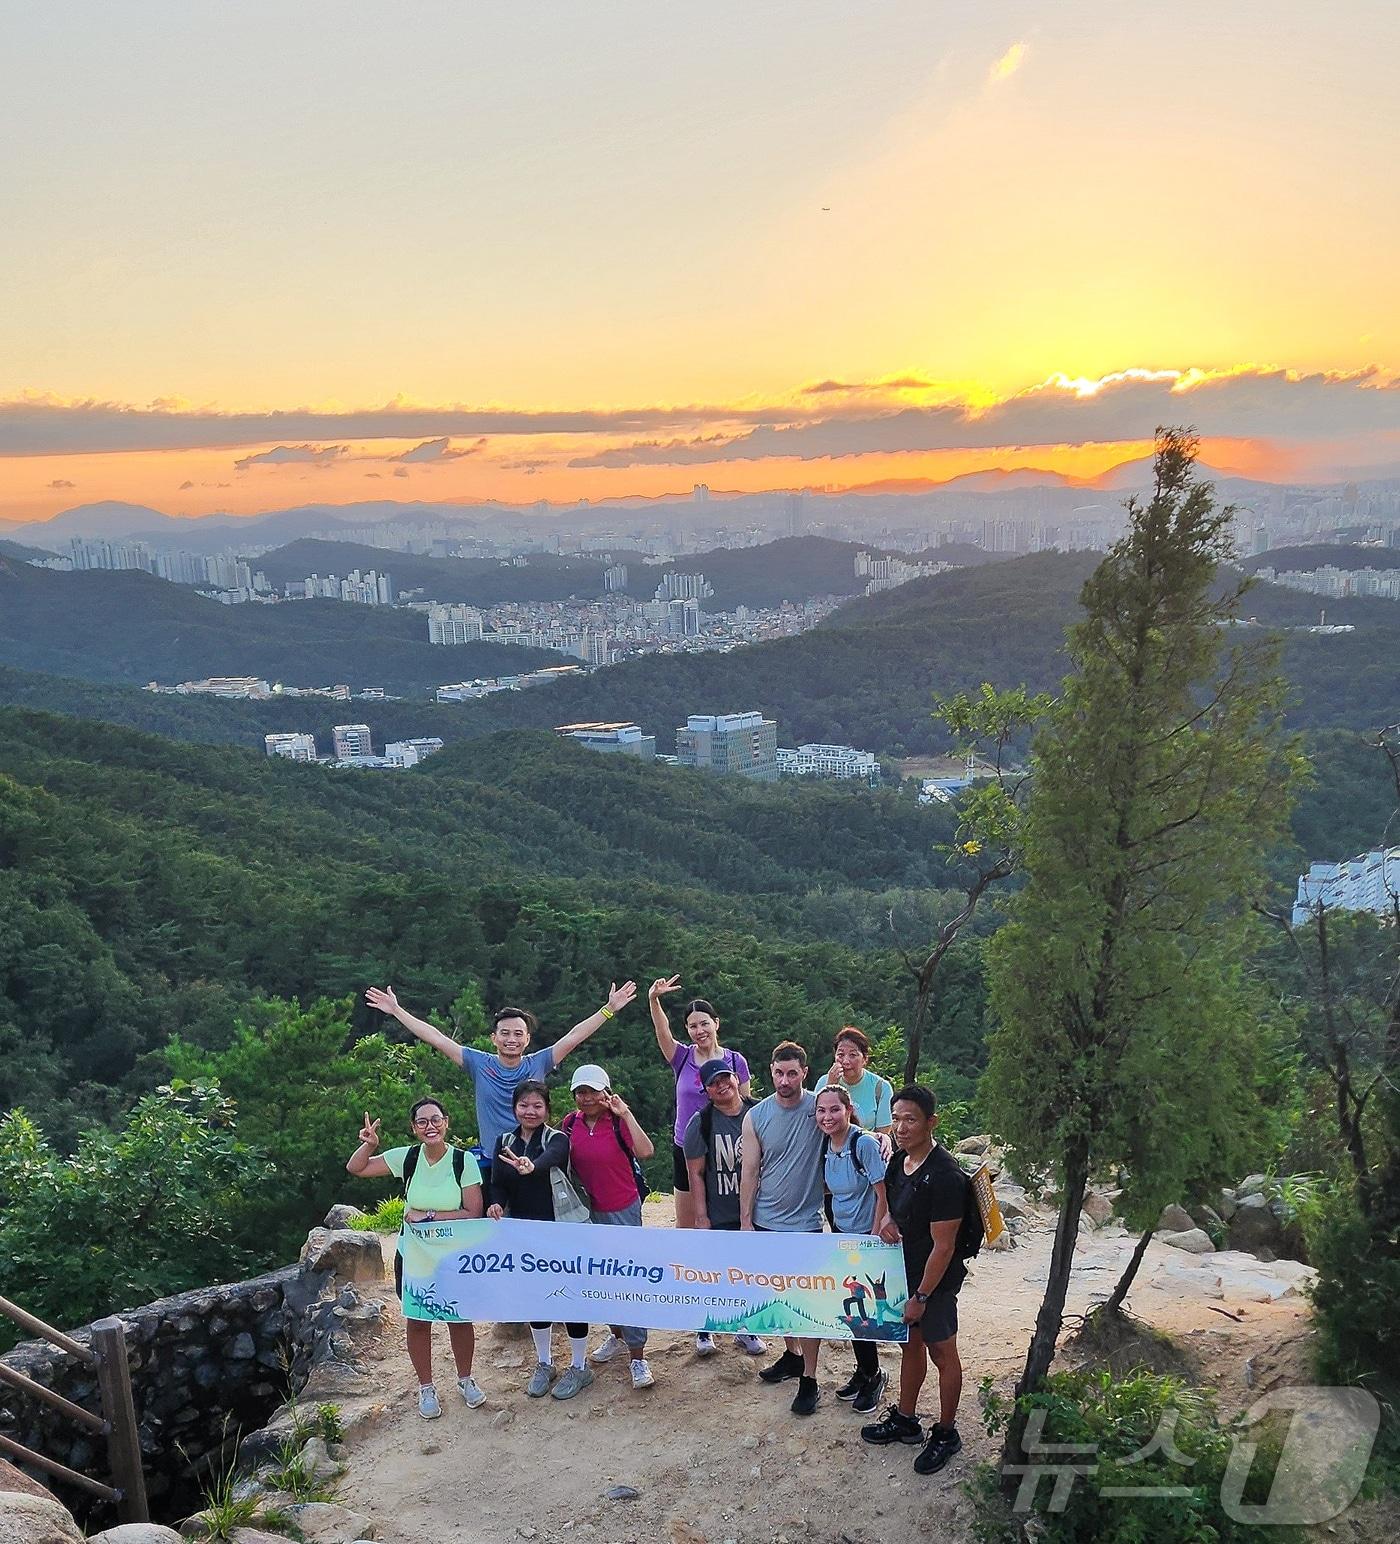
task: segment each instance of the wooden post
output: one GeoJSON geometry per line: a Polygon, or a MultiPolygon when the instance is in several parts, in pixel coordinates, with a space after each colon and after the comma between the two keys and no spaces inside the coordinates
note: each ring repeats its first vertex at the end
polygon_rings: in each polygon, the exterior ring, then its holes
{"type": "Polygon", "coordinates": [[[150,1521],[144,1481],[138,1428],[131,1386],[123,1323],[119,1317],[108,1317],[92,1324],[92,1346],[97,1356],[97,1373],[103,1408],[108,1424],[109,1461],[115,1487],[119,1491],[118,1514],[121,1523],[150,1521]]]}

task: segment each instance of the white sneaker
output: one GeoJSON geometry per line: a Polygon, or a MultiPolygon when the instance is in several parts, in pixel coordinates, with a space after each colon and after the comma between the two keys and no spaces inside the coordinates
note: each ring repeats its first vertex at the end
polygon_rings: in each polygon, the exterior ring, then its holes
{"type": "Polygon", "coordinates": [[[621,1337],[614,1335],[610,1336],[591,1352],[590,1359],[596,1364],[604,1364],[627,1351],[626,1343],[621,1337]]]}
{"type": "Polygon", "coordinates": [[[635,1390],[653,1386],[655,1381],[646,1359],[633,1358],[630,1367],[632,1385],[635,1390]]]}
{"type": "Polygon", "coordinates": [[[418,1408],[420,1416],[425,1419],[431,1420],[439,1418],[442,1413],[437,1394],[432,1384],[420,1386],[418,1401],[418,1408]]]}
{"type": "Polygon", "coordinates": [[[698,1356],[705,1357],[714,1354],[718,1349],[712,1333],[702,1332],[696,1335],[695,1342],[695,1349],[698,1356]]]}
{"type": "Polygon", "coordinates": [[[486,1402],[486,1396],[471,1376],[458,1378],[458,1385],[459,1391],[467,1406],[472,1409],[478,1408],[486,1402]]]}
{"type": "Polygon", "coordinates": [[[737,1333],[735,1337],[735,1344],[742,1351],[751,1356],[757,1356],[765,1354],[767,1350],[766,1342],[759,1336],[749,1333],[737,1333]]]}

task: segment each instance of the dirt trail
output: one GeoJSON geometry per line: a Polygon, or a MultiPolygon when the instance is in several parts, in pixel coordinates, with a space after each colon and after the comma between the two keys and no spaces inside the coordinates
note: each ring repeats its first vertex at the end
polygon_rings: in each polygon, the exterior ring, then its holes
{"type": "MultiPolygon", "coordinates": [[[[814,1417],[799,1420],[787,1410],[794,1386],[767,1387],[756,1380],[764,1359],[750,1359],[725,1342],[720,1354],[700,1360],[691,1335],[653,1332],[648,1349],[657,1386],[633,1392],[625,1364],[597,1368],[595,1385],[572,1401],[528,1400],[523,1391],[534,1355],[524,1329],[497,1325],[480,1330],[475,1371],[488,1403],[472,1412],[457,1398],[443,1333],[436,1342],[444,1418],[422,1422],[391,1292],[381,1339],[371,1348],[381,1399],[352,1411],[348,1471],[338,1497],[373,1518],[385,1544],[498,1544],[523,1538],[551,1544],[584,1539],[599,1544],[877,1544],[935,1536],[944,1544],[969,1540],[969,1503],[959,1487],[973,1464],[996,1451],[981,1425],[976,1389],[984,1375],[1008,1392],[1020,1370],[1049,1261],[1050,1227],[1038,1218],[1013,1251],[982,1253],[961,1293],[959,1342],[967,1376],[959,1424],[965,1451],[946,1472],[927,1480],[912,1472],[913,1448],[872,1449],[859,1441],[861,1419],[833,1395],[852,1367],[849,1349],[827,1343],[821,1357],[822,1402],[814,1417]],[[636,1488],[636,1500],[608,1501],[603,1494],[617,1484],[636,1488]]],[[[1230,1411],[1275,1382],[1303,1378],[1309,1332],[1306,1301],[1295,1293],[1270,1303],[1204,1296],[1179,1250],[1153,1244],[1130,1302],[1138,1317],[1178,1339],[1230,1411]]],[[[1134,1241],[1117,1229],[1081,1236],[1067,1308],[1079,1315],[1111,1286],[1134,1241]]],[[[647,1203],[647,1224],[667,1226],[672,1217],[669,1197],[647,1203]]],[[[881,1364],[897,1378],[898,1349],[885,1348],[881,1364]]],[[[556,1330],[556,1363],[567,1362],[567,1344],[556,1330]]],[[[921,1410],[937,1407],[932,1373],[921,1410]]]]}

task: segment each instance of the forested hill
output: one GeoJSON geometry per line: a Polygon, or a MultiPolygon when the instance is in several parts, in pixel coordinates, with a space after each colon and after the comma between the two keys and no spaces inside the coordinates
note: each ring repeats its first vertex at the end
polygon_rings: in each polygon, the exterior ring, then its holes
{"type": "Polygon", "coordinates": [[[1295,571],[1308,572],[1327,565],[1346,570],[1374,569],[1381,570],[1400,568],[1400,548],[1365,546],[1357,544],[1317,544],[1272,549],[1244,560],[1241,566],[1252,573],[1265,566],[1271,567],[1277,572],[1295,571]]]}
{"type": "MultiPolygon", "coordinates": [[[[761,708],[778,722],[780,743],[845,742],[890,755],[947,749],[947,737],[930,715],[934,695],[978,687],[983,681],[1054,691],[1065,671],[1064,629],[1078,614],[1077,596],[1094,556],[1049,553],[927,578],[841,608],[827,624],[803,635],[719,654],[647,656],[553,686],[458,705],[411,702],[376,704],[370,714],[377,735],[437,734],[449,741],[516,727],[546,728],[580,720],[635,718],[668,750],[686,714],[761,708]]],[[[1400,654],[1400,605],[1377,598],[1327,603],[1328,620],[1354,624],[1356,633],[1327,636],[1290,632],[1284,660],[1297,692],[1291,719],[1298,728],[1364,728],[1400,717],[1400,688],[1393,662],[1400,654]]],[[[0,699],[97,716],[195,739],[229,739],[256,746],[267,731],[305,729],[325,735],[344,709],[313,699],[262,704],[185,704],[117,690],[99,697],[72,683],[38,682],[0,668],[0,699]]],[[[1260,583],[1246,597],[1243,612],[1268,625],[1302,628],[1317,620],[1319,598],[1260,583]]],[[[442,681],[482,672],[474,648],[433,649],[413,644],[442,681]]],[[[259,609],[252,621],[315,610],[348,627],[364,627],[382,612],[330,603],[259,609]]],[[[5,618],[0,589],[0,649],[7,664],[21,664],[5,635],[20,630],[5,618]]],[[[91,644],[82,665],[110,665],[91,644]]],[[[525,653],[510,649],[505,668],[519,670],[525,653]]],[[[363,682],[384,683],[385,672],[366,669],[363,682]]],[[[255,609],[213,607],[226,615],[255,609]]],[[[74,664],[68,674],[92,674],[74,664]]]]}
{"type": "MultiPolygon", "coordinates": [[[[0,735],[0,1110],[22,1102],[60,1138],[161,1079],[159,1065],[142,1061],[175,1033],[211,1046],[227,1040],[233,1019],[258,993],[307,1002],[320,995],[358,997],[367,983],[390,978],[409,1001],[442,1011],[471,982],[487,1003],[522,1002],[540,1012],[549,1040],[595,1007],[609,980],[674,972],[723,1003],[733,1041],[762,1053],[783,1032],[828,1040],[831,1025],[850,1021],[882,1026],[904,1018],[908,995],[899,964],[883,945],[891,904],[916,937],[946,908],[946,866],[935,846],[951,834],[949,816],[901,796],[827,785],[762,786],[597,754],[547,736],[511,735],[462,747],[413,772],[381,775],[278,762],[232,748],[196,746],[46,714],[1,710],[0,735]]],[[[944,1027],[947,1063],[973,1073],[982,1052],[976,963],[956,966],[944,1027]]],[[[656,1052],[641,1011],[599,1041],[600,1053],[650,1066],[656,1052]]],[[[668,1084],[658,1064],[653,1115],[661,1116],[668,1084]]],[[[357,1008],[360,1030],[380,1022],[357,1008]]]]}
{"type": "Polygon", "coordinates": [[[251,675],[298,685],[352,684],[421,692],[444,681],[517,672],[559,662],[557,654],[486,644],[468,644],[449,651],[428,644],[426,620],[420,613],[327,601],[310,601],[289,605],[224,605],[181,586],[138,572],[54,572],[0,556],[0,660],[15,668],[92,680],[143,684],[153,679],[168,683],[214,676],[251,675]]]}

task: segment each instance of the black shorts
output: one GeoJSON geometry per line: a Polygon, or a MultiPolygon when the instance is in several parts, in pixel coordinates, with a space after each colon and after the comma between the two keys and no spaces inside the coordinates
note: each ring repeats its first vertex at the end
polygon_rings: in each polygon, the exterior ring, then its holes
{"type": "Polygon", "coordinates": [[[690,1192],[690,1179],[685,1156],[682,1147],[678,1144],[673,1143],[673,1186],[675,1191],[690,1192]]]}
{"type": "Polygon", "coordinates": [[[958,1295],[956,1291],[936,1291],[928,1297],[918,1328],[925,1345],[932,1345],[955,1337],[958,1329],[958,1295]]]}

